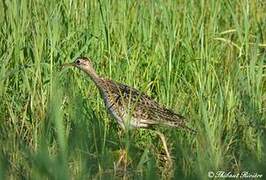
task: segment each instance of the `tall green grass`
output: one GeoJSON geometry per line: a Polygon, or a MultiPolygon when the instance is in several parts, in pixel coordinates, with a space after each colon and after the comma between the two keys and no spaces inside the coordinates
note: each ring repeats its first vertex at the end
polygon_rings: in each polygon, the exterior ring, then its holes
{"type": "Polygon", "coordinates": [[[175,177],[184,178],[207,179],[209,171],[223,171],[235,173],[246,171],[265,175],[263,170],[266,166],[265,162],[266,94],[265,74],[266,62],[266,30],[266,4],[262,1],[203,1],[173,1],[169,0],[145,1],[116,1],[104,0],[80,1],[54,0],[44,1],[18,0],[10,1],[2,0],[0,4],[0,151],[0,179],[40,178],[59,179],[80,179],[95,178],[100,179],[135,178],[155,179],[175,177]],[[162,145],[157,136],[148,130],[136,130],[125,132],[119,128],[118,124],[108,116],[96,87],[85,75],[76,69],[60,69],[61,63],[70,62],[80,55],[91,57],[97,72],[101,75],[132,86],[146,93],[162,104],[185,116],[189,121],[189,126],[198,130],[197,136],[175,129],[160,128],[167,138],[167,142],[174,162],[173,167],[168,168],[162,145]],[[121,156],[121,148],[127,152],[120,165],[115,165],[121,156]]]}

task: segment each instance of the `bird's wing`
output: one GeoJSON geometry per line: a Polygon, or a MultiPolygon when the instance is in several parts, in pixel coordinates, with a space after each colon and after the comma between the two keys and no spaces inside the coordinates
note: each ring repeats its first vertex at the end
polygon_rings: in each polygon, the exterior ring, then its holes
{"type": "Polygon", "coordinates": [[[124,101],[130,100],[132,104],[146,100],[152,101],[151,100],[153,99],[143,93],[132,87],[128,86],[127,85],[112,81],[113,80],[105,80],[104,83],[105,88],[104,88],[107,94],[114,94],[115,96],[119,96],[120,98],[126,100],[124,101]]]}
{"type": "Polygon", "coordinates": [[[148,114],[148,118],[155,121],[160,123],[163,124],[171,126],[177,127],[186,123],[184,117],[175,113],[172,111],[161,106],[155,102],[151,105],[153,106],[148,106],[144,111],[148,114]]]}
{"type": "Polygon", "coordinates": [[[184,117],[175,113],[175,112],[164,107],[159,104],[150,97],[134,88],[128,86],[120,83],[115,82],[111,80],[106,80],[105,85],[106,93],[113,97],[113,102],[118,104],[121,106],[129,107],[128,106],[129,103],[132,108],[132,115],[138,125],[142,127],[147,127],[158,124],[162,124],[174,127],[185,127],[186,121],[184,117]]]}

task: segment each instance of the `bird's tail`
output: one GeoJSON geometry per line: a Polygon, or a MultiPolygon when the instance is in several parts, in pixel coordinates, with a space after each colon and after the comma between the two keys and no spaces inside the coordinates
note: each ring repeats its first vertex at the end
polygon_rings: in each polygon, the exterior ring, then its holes
{"type": "Polygon", "coordinates": [[[168,122],[164,122],[164,124],[169,126],[177,128],[181,128],[195,135],[196,133],[197,135],[197,130],[191,128],[187,126],[185,122],[180,122],[182,123],[178,122],[180,123],[173,122],[175,123],[171,122],[171,123],[168,122]]]}
{"type": "Polygon", "coordinates": [[[191,128],[185,125],[181,125],[180,127],[181,127],[185,130],[186,130],[191,133],[195,135],[197,134],[197,130],[191,128]]]}

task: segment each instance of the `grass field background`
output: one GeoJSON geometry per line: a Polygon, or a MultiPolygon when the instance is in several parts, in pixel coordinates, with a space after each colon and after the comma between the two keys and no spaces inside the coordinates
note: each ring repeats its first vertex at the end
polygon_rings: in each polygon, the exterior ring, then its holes
{"type": "Polygon", "coordinates": [[[38,179],[42,178],[55,179],[82,179],[93,178],[102,179],[133,178],[158,179],[175,177],[191,179],[208,179],[208,171],[225,171],[234,174],[248,171],[252,174],[263,174],[266,167],[265,159],[266,95],[266,4],[263,0],[245,1],[210,0],[188,1],[182,0],[128,1],[93,0],[89,1],[53,0],[46,1],[22,0],[7,1],[3,0],[0,4],[0,157],[0,179],[38,179]],[[103,76],[132,86],[144,92],[162,104],[185,116],[189,121],[189,126],[197,130],[199,134],[195,135],[176,129],[160,128],[166,137],[173,161],[173,165],[170,169],[166,163],[162,144],[157,136],[147,130],[136,130],[124,132],[113,119],[109,117],[96,87],[85,74],[76,69],[60,69],[61,63],[72,62],[77,56],[90,56],[98,73],[103,76]],[[116,166],[117,162],[121,155],[121,148],[127,151],[127,160],[116,166]]]}

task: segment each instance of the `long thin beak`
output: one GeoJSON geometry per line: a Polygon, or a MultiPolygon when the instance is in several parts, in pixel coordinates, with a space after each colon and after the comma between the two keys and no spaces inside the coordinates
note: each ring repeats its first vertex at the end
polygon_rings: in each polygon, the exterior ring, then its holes
{"type": "Polygon", "coordinates": [[[73,66],[75,66],[75,63],[66,63],[62,65],[61,68],[62,69],[66,67],[73,66]]]}
{"type": "Polygon", "coordinates": [[[75,65],[75,63],[66,63],[61,65],[61,70],[62,70],[67,67],[71,67],[69,66],[74,67],[75,65]]]}

